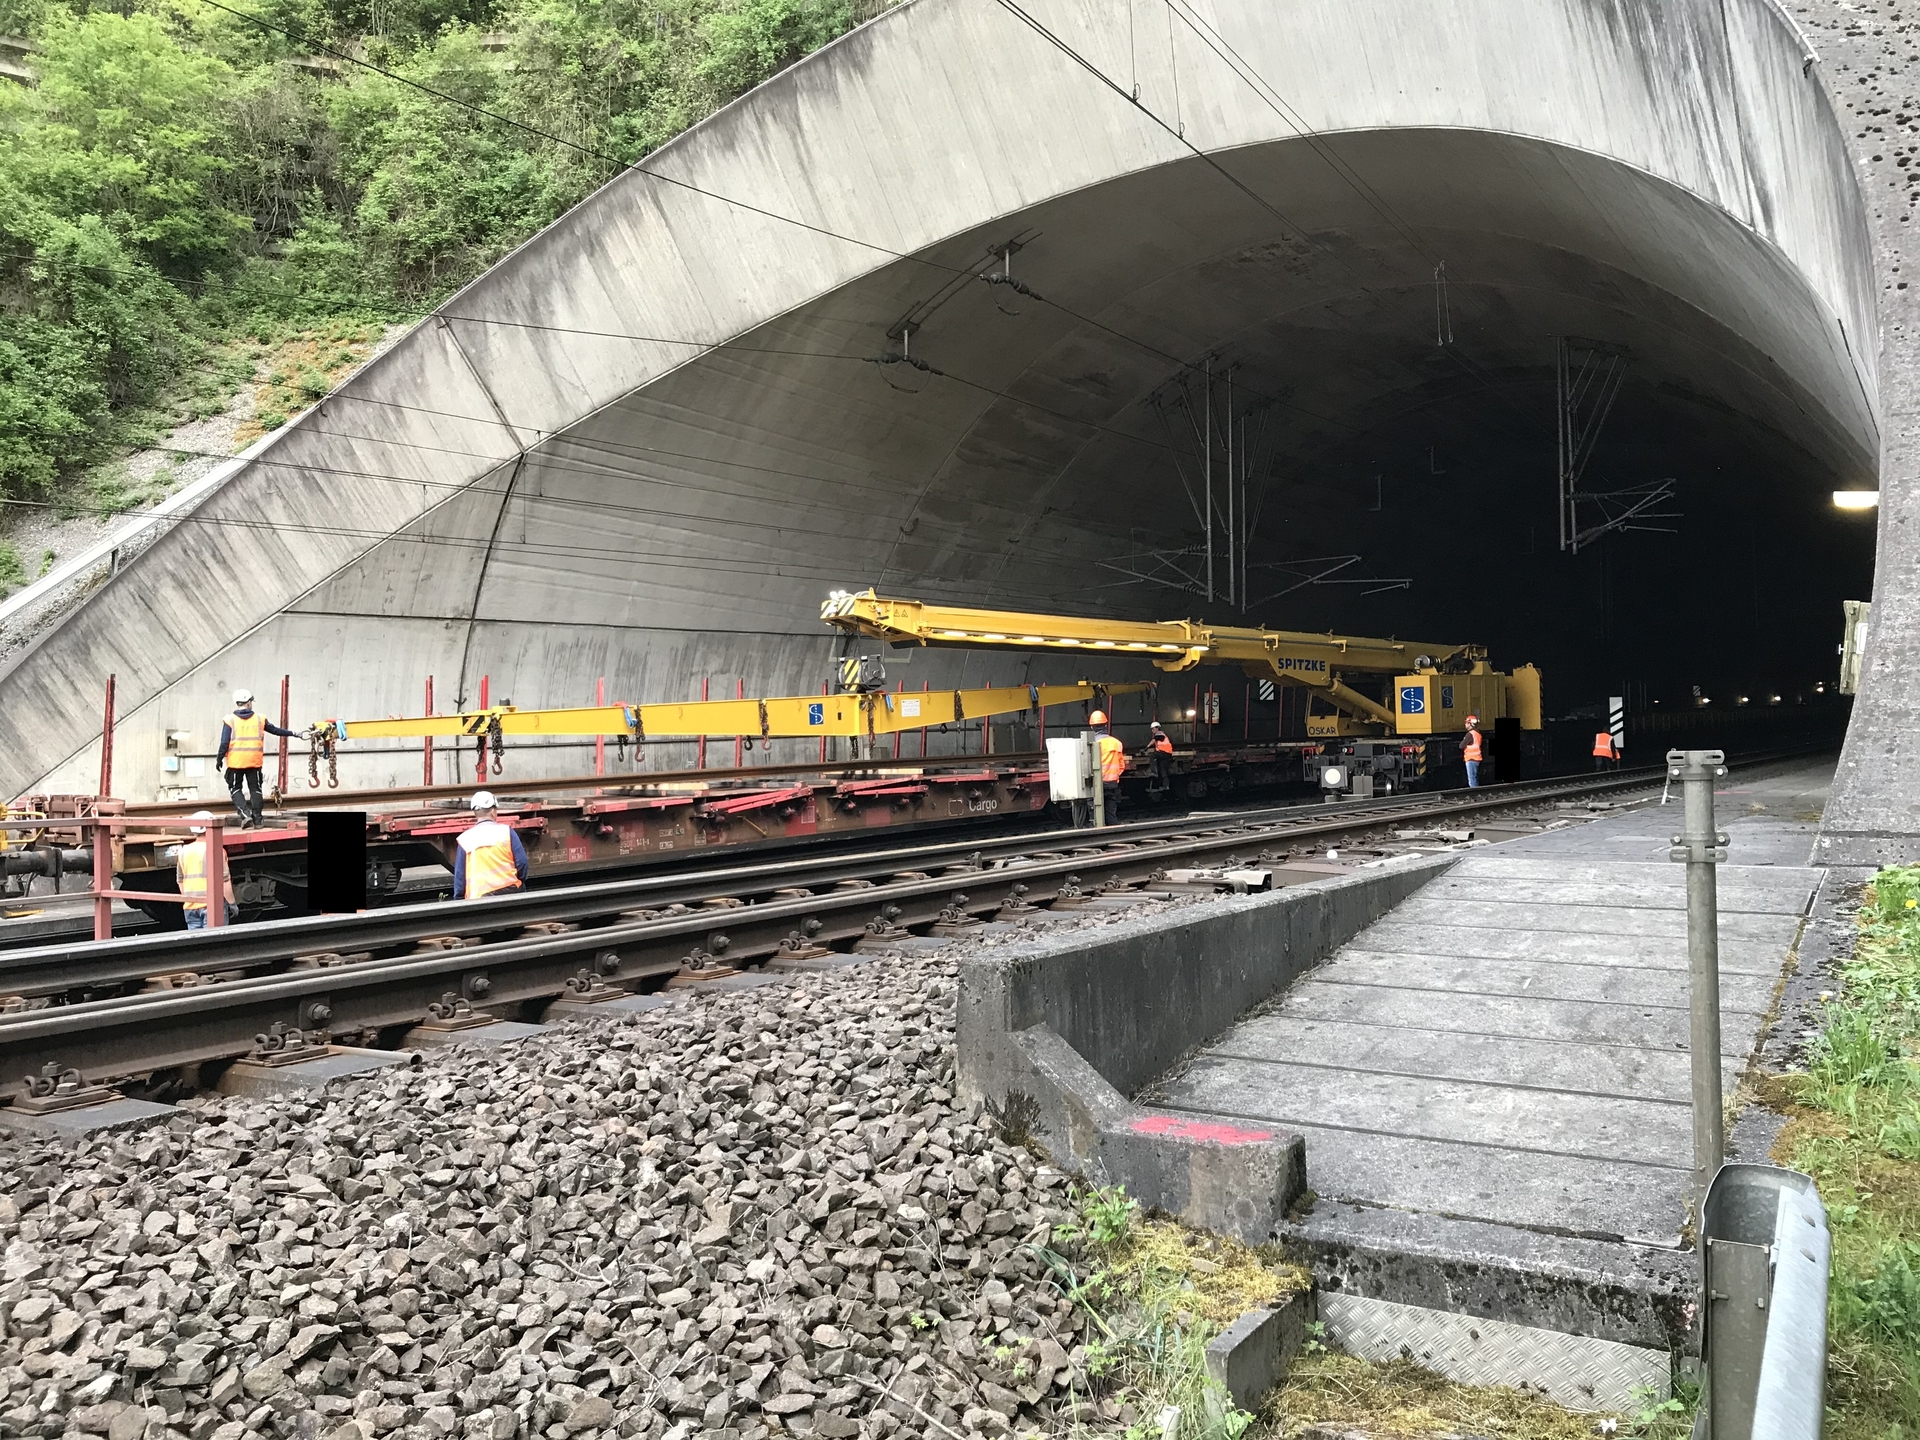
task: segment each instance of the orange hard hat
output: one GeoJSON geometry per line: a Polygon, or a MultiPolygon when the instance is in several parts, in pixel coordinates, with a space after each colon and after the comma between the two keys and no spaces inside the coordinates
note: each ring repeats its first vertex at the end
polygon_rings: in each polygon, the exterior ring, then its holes
{"type": "Polygon", "coordinates": [[[1097,709],[1092,711],[1088,718],[1091,725],[1104,725],[1108,723],[1108,715],[1102,710],[1097,709]]]}
{"type": "Polygon", "coordinates": [[[1476,724],[1478,723],[1478,716],[1475,714],[1468,714],[1465,718],[1465,722],[1476,724]]]}

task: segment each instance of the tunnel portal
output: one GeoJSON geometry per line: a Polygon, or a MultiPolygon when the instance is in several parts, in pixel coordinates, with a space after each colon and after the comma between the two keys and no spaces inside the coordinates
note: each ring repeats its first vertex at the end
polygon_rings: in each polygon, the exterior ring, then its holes
{"type": "MultiPolygon", "coordinates": [[[[1641,704],[1814,704],[1831,684],[1840,605],[1871,585],[1873,521],[1835,513],[1829,492],[1874,485],[1880,451],[1874,268],[1863,208],[1831,102],[1794,26],[1763,0],[1476,0],[1457,6],[1236,1],[1159,12],[1008,0],[912,0],[766,84],[619,178],[454,297],[344,388],[251,454],[218,491],[39,640],[3,677],[8,786],[76,789],[98,761],[95,673],[120,676],[122,773],[135,794],[155,785],[167,730],[201,728],[231,687],[294,669],[315,713],[383,715],[417,707],[423,676],[470,704],[483,674],[524,705],[580,703],[603,675],[632,699],[685,698],[703,675],[738,676],[764,694],[815,690],[842,646],[812,620],[828,589],[859,586],[970,603],[1474,641],[1547,671],[1550,712],[1633,692],[1641,704]]],[[[915,687],[1085,674],[1082,659],[915,655],[915,687]]]]}

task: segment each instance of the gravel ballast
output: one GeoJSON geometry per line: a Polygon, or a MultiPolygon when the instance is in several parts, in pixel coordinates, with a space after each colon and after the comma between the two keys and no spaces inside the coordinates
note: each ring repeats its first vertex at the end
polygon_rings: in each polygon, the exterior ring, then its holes
{"type": "Polygon", "coordinates": [[[960,1109],[953,1098],[953,960],[893,957],[797,983],[697,994],[624,1023],[583,1022],[506,1050],[450,1049],[304,1099],[193,1098],[165,1128],[67,1146],[0,1140],[0,1433],[136,1440],[302,1440],[725,1437],[1054,1433],[1086,1402],[1079,1314],[1051,1282],[1039,1247],[1071,1213],[1067,1178],[960,1109]]]}

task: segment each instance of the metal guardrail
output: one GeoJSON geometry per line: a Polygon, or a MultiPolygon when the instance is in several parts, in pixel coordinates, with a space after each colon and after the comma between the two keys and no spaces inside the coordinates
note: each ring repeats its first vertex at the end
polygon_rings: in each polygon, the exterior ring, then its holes
{"type": "Polygon", "coordinates": [[[1816,1440],[1822,1434],[1827,1343],[1826,1325],[1831,1244],[1824,1208],[1810,1176],[1770,1165],[1734,1163],[1721,1166],[1709,1186],[1702,1211],[1703,1323],[1702,1348],[1707,1376],[1705,1402],[1694,1432],[1696,1440],[1816,1440]]]}

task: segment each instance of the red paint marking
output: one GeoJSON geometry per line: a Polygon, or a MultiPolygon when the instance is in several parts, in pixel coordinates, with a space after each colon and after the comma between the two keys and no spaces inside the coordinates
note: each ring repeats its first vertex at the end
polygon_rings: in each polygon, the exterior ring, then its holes
{"type": "Polygon", "coordinates": [[[1273,1139],[1273,1132],[1242,1129],[1228,1124],[1188,1120],[1169,1115],[1149,1115],[1131,1121],[1129,1128],[1136,1133],[1165,1136],[1176,1139],[1236,1145],[1257,1143],[1273,1139]]]}

